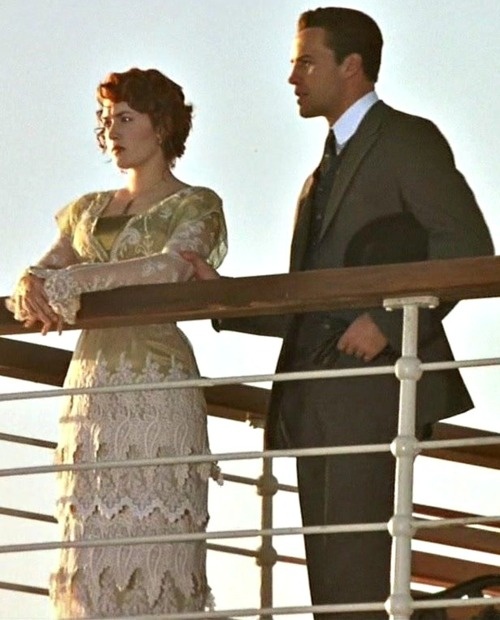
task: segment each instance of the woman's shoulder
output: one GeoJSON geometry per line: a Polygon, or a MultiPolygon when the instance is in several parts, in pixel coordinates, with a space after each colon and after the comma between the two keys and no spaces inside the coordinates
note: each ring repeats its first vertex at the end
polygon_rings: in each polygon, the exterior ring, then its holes
{"type": "Polygon", "coordinates": [[[198,185],[186,185],[179,190],[179,194],[183,194],[185,196],[215,197],[221,200],[219,194],[213,189],[206,186],[198,185]]]}
{"type": "Polygon", "coordinates": [[[106,190],[107,191],[88,192],[72,200],[68,203],[56,213],[55,217],[61,231],[67,233],[70,229],[74,228],[75,224],[79,221],[83,214],[89,210],[91,206],[103,200],[109,200],[109,195],[114,192],[106,190]]]}
{"type": "Polygon", "coordinates": [[[61,212],[65,210],[74,210],[83,209],[90,204],[96,200],[99,196],[110,192],[89,192],[72,199],[61,208],[58,212],[61,212]]]}
{"type": "Polygon", "coordinates": [[[220,209],[222,206],[222,199],[216,191],[208,187],[204,186],[189,185],[179,191],[179,196],[182,202],[186,201],[196,203],[202,208],[213,209],[220,209]]]}
{"type": "Polygon", "coordinates": [[[222,213],[222,198],[213,190],[204,186],[185,185],[172,194],[164,198],[152,209],[147,214],[151,216],[159,215],[160,218],[174,218],[175,221],[182,221],[202,217],[213,212],[222,213]]]}

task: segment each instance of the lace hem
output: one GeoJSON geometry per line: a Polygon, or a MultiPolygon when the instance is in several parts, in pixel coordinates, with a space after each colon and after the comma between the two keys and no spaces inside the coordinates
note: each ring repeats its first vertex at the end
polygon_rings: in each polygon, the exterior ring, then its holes
{"type": "Polygon", "coordinates": [[[158,511],[168,523],[176,522],[186,514],[190,514],[196,526],[204,524],[207,518],[206,507],[206,491],[208,479],[215,474],[217,483],[222,484],[221,476],[216,465],[210,463],[202,466],[190,467],[182,485],[173,482],[173,476],[168,470],[178,466],[154,467],[154,473],[146,478],[134,472],[129,472],[120,477],[114,475],[104,476],[101,471],[96,490],[96,476],[94,472],[79,472],[78,481],[71,486],[63,476],[61,482],[63,489],[72,487],[74,492],[65,494],[56,502],[56,515],[58,521],[64,523],[75,519],[84,520],[96,513],[109,520],[114,518],[125,510],[129,510],[135,519],[142,519],[150,516],[153,512],[158,511]],[[142,488],[142,493],[134,493],[134,488],[142,488]],[[83,493],[86,488],[89,493],[83,493]]]}
{"type": "Polygon", "coordinates": [[[90,580],[85,570],[78,569],[71,573],[63,569],[51,575],[49,589],[51,599],[56,611],[56,618],[87,618],[96,616],[107,617],[114,617],[126,615],[213,611],[215,607],[215,600],[206,580],[205,573],[190,573],[183,584],[179,583],[177,570],[157,573],[153,581],[149,580],[147,575],[140,568],[136,568],[122,584],[118,585],[114,571],[108,567],[104,567],[94,580],[90,580]]]}
{"type": "MultiPolygon", "coordinates": [[[[205,574],[206,548],[205,540],[191,542],[142,544],[123,546],[63,549],[61,553],[60,570],[51,577],[51,595],[58,609],[73,614],[77,611],[105,614],[112,612],[142,613],[152,610],[165,612],[191,610],[193,605],[201,611],[210,599],[205,574]]],[[[111,519],[96,513],[78,523],[73,522],[71,530],[66,530],[66,536],[71,540],[94,540],[101,539],[158,536],[166,534],[189,534],[205,531],[205,524],[195,524],[189,512],[174,523],[168,522],[157,509],[148,518],[138,519],[126,509],[111,519]]]]}

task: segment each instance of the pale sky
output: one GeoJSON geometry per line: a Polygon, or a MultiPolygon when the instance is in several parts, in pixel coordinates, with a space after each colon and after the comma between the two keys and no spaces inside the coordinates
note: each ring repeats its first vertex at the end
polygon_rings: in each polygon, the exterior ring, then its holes
{"type": "MultiPolygon", "coordinates": [[[[318,5],[293,0],[0,0],[0,124],[1,210],[0,245],[2,249],[1,294],[7,295],[20,272],[42,254],[56,234],[53,213],[83,192],[120,186],[122,178],[96,148],[94,134],[95,86],[109,71],[155,67],[182,85],[195,108],[194,128],[177,171],[183,181],[213,188],[223,197],[229,232],[229,253],[221,272],[231,276],[286,272],[295,202],[303,180],[318,162],[326,126],[323,120],[303,120],[298,115],[291,85],[287,85],[291,44],[298,13],[318,5]]],[[[500,1],[491,0],[359,0],[338,4],[369,12],[381,26],[385,41],[378,95],[394,107],[432,119],[450,141],[457,163],[474,190],[497,244],[500,248],[500,195],[498,155],[499,113],[500,1]]],[[[425,459],[417,464],[416,501],[469,511],[500,514],[500,499],[484,491],[498,484],[498,474],[425,459]],[[451,481],[462,480],[462,494],[446,492],[451,481]]],[[[206,321],[184,326],[194,345],[202,375],[215,376],[273,371],[279,342],[240,335],[214,333],[206,321]]],[[[458,358],[500,356],[498,332],[499,301],[491,300],[462,303],[445,322],[458,358]]],[[[215,556],[209,562],[209,576],[219,608],[258,605],[258,572],[250,559],[215,556]]],[[[0,404],[0,430],[55,440],[59,401],[0,404]]],[[[255,492],[230,485],[211,489],[212,529],[258,526],[259,510],[255,492]],[[226,514],[237,515],[237,520],[228,521],[226,514]]],[[[477,409],[452,421],[500,432],[498,369],[464,372],[477,409]]],[[[51,513],[54,489],[50,476],[0,481],[0,504],[51,513]]],[[[0,580],[23,582],[44,587],[55,558],[48,553],[25,556],[0,556],[0,580]]],[[[209,423],[213,452],[259,449],[262,432],[238,423],[209,423]]],[[[42,597],[0,592],[0,619],[50,618],[49,606],[42,597]]],[[[308,603],[305,570],[280,567],[277,573],[277,605],[308,603]]],[[[0,519],[1,543],[56,539],[56,528],[0,519]]],[[[51,463],[50,453],[1,444],[1,467],[51,463]]],[[[294,497],[279,499],[276,526],[299,525],[294,497]]],[[[75,340],[73,334],[46,337],[45,344],[70,348],[75,340]]],[[[3,393],[32,386],[0,378],[3,393]]],[[[300,552],[300,543],[278,541],[280,551],[300,552]]],[[[286,481],[293,479],[293,467],[291,461],[280,466],[286,481]]],[[[259,474],[255,463],[244,471],[259,474]]]]}

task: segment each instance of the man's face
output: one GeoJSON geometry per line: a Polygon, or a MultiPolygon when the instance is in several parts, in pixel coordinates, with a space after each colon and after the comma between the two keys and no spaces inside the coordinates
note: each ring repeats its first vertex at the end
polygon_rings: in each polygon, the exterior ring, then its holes
{"type": "Polygon", "coordinates": [[[292,70],[288,82],[294,86],[294,92],[297,97],[300,115],[305,118],[323,116],[327,118],[330,124],[334,123],[347,108],[345,104],[346,98],[346,78],[343,71],[344,63],[337,64],[333,51],[325,45],[325,32],[322,28],[314,27],[301,30],[296,36],[292,51],[292,70]]]}

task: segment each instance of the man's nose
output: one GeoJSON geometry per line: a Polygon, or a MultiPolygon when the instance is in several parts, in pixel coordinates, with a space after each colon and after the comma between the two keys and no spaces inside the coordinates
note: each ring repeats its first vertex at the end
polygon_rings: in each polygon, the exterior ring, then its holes
{"type": "Polygon", "coordinates": [[[111,140],[117,137],[119,132],[118,131],[118,125],[115,120],[112,120],[108,130],[108,134],[111,140]]]}
{"type": "Polygon", "coordinates": [[[288,83],[294,85],[298,84],[297,83],[297,78],[296,74],[295,67],[293,67],[290,74],[288,78],[288,83]]]}

